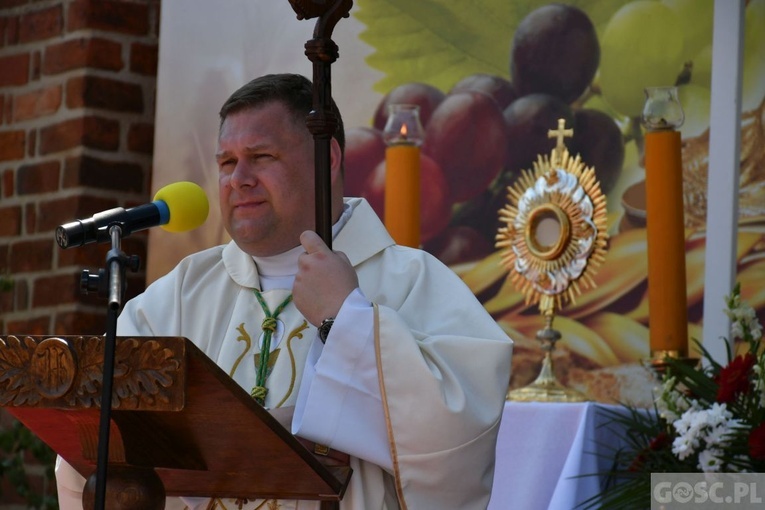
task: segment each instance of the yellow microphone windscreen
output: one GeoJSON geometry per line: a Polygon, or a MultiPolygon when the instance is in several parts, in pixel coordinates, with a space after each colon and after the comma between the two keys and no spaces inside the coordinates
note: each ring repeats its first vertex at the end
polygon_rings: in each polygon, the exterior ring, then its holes
{"type": "Polygon", "coordinates": [[[183,232],[195,229],[203,224],[208,216],[209,206],[207,197],[203,189],[194,182],[182,181],[167,185],[157,191],[154,197],[154,201],[162,201],[166,203],[170,213],[169,221],[160,227],[170,232],[183,232]]]}

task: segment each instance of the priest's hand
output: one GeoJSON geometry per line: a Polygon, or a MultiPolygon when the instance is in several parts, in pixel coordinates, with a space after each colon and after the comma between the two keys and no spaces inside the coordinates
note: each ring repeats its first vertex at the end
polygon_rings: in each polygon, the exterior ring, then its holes
{"type": "Polygon", "coordinates": [[[317,326],[325,319],[336,316],[345,300],[358,286],[358,278],[355,271],[347,257],[344,253],[331,251],[318,234],[312,231],[306,231],[301,234],[300,241],[305,251],[298,259],[298,269],[293,288],[293,301],[300,312],[311,324],[317,326]]]}

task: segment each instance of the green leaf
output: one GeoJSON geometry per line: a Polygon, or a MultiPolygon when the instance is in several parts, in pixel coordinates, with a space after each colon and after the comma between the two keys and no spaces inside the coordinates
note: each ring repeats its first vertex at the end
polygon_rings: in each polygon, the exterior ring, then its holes
{"type": "MultiPolygon", "coordinates": [[[[386,76],[374,85],[375,90],[383,94],[401,84],[415,82],[428,83],[446,92],[459,80],[471,74],[484,73],[509,78],[509,61],[514,31],[523,18],[533,10],[550,2],[543,0],[357,0],[357,7],[352,14],[367,27],[359,37],[376,49],[366,60],[369,66],[383,72],[386,76]]],[[[627,2],[626,0],[579,0],[567,2],[587,12],[596,27],[605,23],[616,10],[627,2]]]]}

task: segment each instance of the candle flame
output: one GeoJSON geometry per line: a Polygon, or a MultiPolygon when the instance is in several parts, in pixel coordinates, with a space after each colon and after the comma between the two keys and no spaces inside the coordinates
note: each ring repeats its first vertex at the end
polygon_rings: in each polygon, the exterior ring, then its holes
{"type": "Polygon", "coordinates": [[[401,137],[404,139],[408,138],[407,137],[407,126],[406,124],[402,124],[400,131],[401,137]]]}

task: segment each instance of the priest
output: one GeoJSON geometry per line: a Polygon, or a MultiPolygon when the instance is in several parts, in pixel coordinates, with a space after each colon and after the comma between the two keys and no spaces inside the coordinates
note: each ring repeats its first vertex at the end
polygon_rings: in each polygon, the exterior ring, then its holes
{"type": "MultiPolygon", "coordinates": [[[[342,510],[425,509],[486,509],[492,486],[496,438],[510,375],[512,342],[455,273],[425,251],[396,245],[368,203],[361,198],[343,198],[343,164],[344,134],[340,114],[332,103],[340,124],[331,142],[332,250],[314,231],[314,141],[304,121],[312,108],[312,84],[299,74],[277,74],[254,79],[232,94],[221,109],[217,155],[220,209],[231,242],[189,256],[127,304],[118,319],[118,336],[181,336],[189,338],[261,404],[283,420],[295,435],[347,458],[354,472],[340,506],[342,510]]],[[[319,509],[319,502],[196,498],[167,498],[167,509],[319,509]]],[[[80,509],[84,479],[59,458],[56,472],[61,509],[80,509]]]]}

